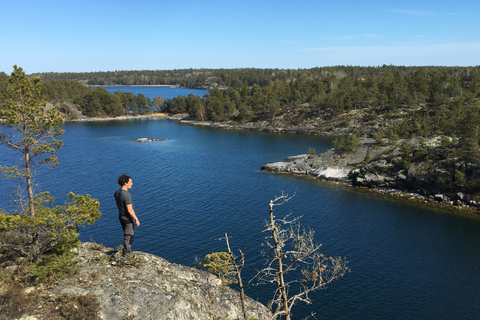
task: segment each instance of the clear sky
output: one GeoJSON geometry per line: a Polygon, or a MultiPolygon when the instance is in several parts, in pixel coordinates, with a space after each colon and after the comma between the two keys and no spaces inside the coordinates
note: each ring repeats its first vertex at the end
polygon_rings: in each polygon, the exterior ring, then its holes
{"type": "Polygon", "coordinates": [[[374,0],[297,0],[252,0],[211,0],[174,0],[170,1],[156,0],[58,0],[0,0],[0,70],[10,74],[15,64],[23,68],[26,73],[45,72],[80,72],[126,70],[155,70],[197,68],[308,68],[339,65],[375,66],[386,64],[411,66],[417,65],[472,66],[480,65],[480,0],[474,0],[374,0]]]}

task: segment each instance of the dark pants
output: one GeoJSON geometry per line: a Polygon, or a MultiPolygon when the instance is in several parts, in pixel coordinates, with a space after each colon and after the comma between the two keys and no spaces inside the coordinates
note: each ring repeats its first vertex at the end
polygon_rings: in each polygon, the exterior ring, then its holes
{"type": "Polygon", "coordinates": [[[123,254],[127,254],[132,252],[131,250],[131,246],[133,242],[134,238],[134,222],[124,218],[120,218],[121,225],[124,232],[124,243],[123,254]]]}

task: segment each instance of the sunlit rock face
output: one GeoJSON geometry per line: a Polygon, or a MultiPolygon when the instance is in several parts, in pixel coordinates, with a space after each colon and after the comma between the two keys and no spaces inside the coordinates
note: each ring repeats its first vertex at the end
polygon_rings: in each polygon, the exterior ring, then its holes
{"type": "MultiPolygon", "coordinates": [[[[112,258],[115,250],[91,243],[84,243],[77,249],[80,271],[76,276],[68,278],[56,284],[55,295],[93,295],[99,300],[101,309],[98,316],[102,319],[165,319],[186,320],[209,319],[244,319],[238,292],[224,285],[219,278],[209,273],[193,268],[171,263],[160,257],[141,252],[134,252],[138,263],[132,262],[123,263],[119,260],[112,258]]],[[[271,314],[266,307],[253,299],[247,298],[247,318],[269,319],[271,314]]]]}

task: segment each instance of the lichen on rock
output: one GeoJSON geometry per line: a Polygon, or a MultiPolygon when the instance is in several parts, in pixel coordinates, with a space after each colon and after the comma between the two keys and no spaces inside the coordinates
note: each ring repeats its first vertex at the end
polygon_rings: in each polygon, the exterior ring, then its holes
{"type": "MultiPolygon", "coordinates": [[[[130,263],[117,264],[113,258],[114,250],[90,243],[83,243],[77,249],[80,271],[75,277],[68,278],[55,285],[55,293],[59,295],[94,295],[100,303],[99,319],[173,319],[177,320],[210,319],[243,319],[239,293],[225,285],[214,275],[191,267],[170,263],[164,259],[157,256],[141,252],[134,252],[137,260],[130,263]]],[[[265,306],[258,302],[247,298],[247,318],[267,319],[272,315],[265,306]]]]}

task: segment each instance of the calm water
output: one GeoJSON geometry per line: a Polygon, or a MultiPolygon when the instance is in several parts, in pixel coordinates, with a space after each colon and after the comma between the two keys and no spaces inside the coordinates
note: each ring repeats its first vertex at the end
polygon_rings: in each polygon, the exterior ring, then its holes
{"type": "MultiPolygon", "coordinates": [[[[311,296],[315,304],[308,306],[298,304],[294,309],[294,319],[301,319],[313,311],[319,319],[478,319],[480,314],[480,219],[416,206],[352,189],[301,178],[263,173],[259,170],[263,164],[281,160],[288,156],[305,153],[309,147],[315,147],[318,154],[330,148],[332,138],[322,137],[223,130],[183,125],[168,120],[138,119],[134,120],[83,123],[69,123],[65,125],[64,146],[58,153],[60,166],[50,171],[38,173],[39,190],[48,190],[62,203],[68,192],[91,195],[100,200],[102,216],[95,225],[82,230],[82,241],[93,240],[113,248],[121,244],[122,235],[112,194],[118,187],[117,178],[122,172],[132,176],[134,206],[142,224],[137,228],[133,249],[153,253],[175,263],[193,265],[196,257],[201,258],[213,251],[225,250],[224,243],[216,240],[228,232],[232,248],[242,249],[247,259],[244,277],[249,278],[263,263],[261,242],[266,234],[262,233],[264,220],[268,217],[268,201],[283,191],[296,195],[288,205],[277,207],[276,216],[290,214],[303,217],[301,221],[316,231],[316,238],[323,246],[323,254],[346,256],[353,272],[311,296]],[[131,141],[139,137],[162,138],[171,140],[148,143],[135,143],[131,141]]],[[[266,303],[272,295],[268,288],[255,288],[246,292],[252,297],[266,303]]],[[[6,203],[10,196],[14,181],[2,180],[0,187],[0,204],[6,203]]],[[[0,146],[0,164],[11,162],[17,157],[0,146]]]]}
{"type": "Polygon", "coordinates": [[[141,93],[152,100],[157,96],[161,94],[164,99],[171,99],[179,95],[183,96],[187,96],[191,93],[203,97],[204,94],[208,93],[208,90],[195,89],[179,88],[164,86],[103,86],[106,90],[112,93],[118,90],[126,92],[133,92],[136,94],[141,93]]]}

